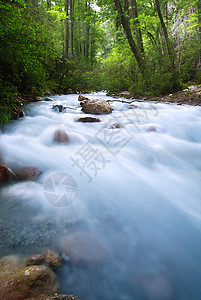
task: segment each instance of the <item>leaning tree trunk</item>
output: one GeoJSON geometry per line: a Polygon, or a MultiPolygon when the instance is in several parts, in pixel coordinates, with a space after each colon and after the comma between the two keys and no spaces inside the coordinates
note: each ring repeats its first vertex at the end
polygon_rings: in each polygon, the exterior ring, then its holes
{"type": "Polygon", "coordinates": [[[127,18],[125,16],[123,12],[122,6],[120,2],[120,0],[114,0],[116,8],[118,12],[119,16],[121,20],[121,23],[124,29],[129,45],[134,55],[138,65],[140,71],[145,81],[147,88],[151,85],[150,84],[148,77],[148,72],[147,72],[145,60],[143,58],[140,51],[133,38],[131,31],[130,25],[127,18]]]}

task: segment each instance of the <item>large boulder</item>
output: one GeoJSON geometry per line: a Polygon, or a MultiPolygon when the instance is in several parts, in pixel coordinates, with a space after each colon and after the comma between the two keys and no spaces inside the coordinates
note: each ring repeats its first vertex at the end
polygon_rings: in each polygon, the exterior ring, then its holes
{"type": "Polygon", "coordinates": [[[0,184],[3,184],[9,182],[10,180],[14,180],[17,179],[16,175],[8,168],[4,165],[0,164],[0,184]]]}
{"type": "Polygon", "coordinates": [[[35,266],[25,267],[21,268],[11,260],[2,258],[0,261],[0,300],[20,300],[32,297],[40,296],[41,294],[54,293],[58,291],[58,285],[57,281],[56,276],[48,267],[44,266],[35,266]]]}
{"type": "Polygon", "coordinates": [[[94,114],[108,114],[112,112],[112,109],[110,105],[105,100],[101,99],[97,99],[97,100],[84,101],[82,104],[82,109],[85,113],[94,114]]]}
{"type": "Polygon", "coordinates": [[[77,263],[93,263],[102,261],[106,259],[108,252],[108,250],[106,244],[102,240],[92,234],[82,231],[77,231],[72,233],[60,239],[60,248],[64,256],[70,259],[72,262],[77,263]]]}
{"type": "Polygon", "coordinates": [[[57,129],[59,130],[56,130],[54,134],[54,138],[53,138],[55,142],[60,143],[67,143],[69,142],[69,138],[65,131],[61,129],[57,129]]]}

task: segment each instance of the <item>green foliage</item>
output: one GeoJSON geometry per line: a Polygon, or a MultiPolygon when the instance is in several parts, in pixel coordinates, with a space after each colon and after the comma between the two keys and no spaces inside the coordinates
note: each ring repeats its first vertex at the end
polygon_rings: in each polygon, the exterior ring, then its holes
{"type": "Polygon", "coordinates": [[[4,81],[0,78],[0,124],[6,123],[7,121],[11,119],[12,115],[12,108],[19,105],[17,104],[19,104],[15,99],[16,88],[9,83],[4,81]]]}

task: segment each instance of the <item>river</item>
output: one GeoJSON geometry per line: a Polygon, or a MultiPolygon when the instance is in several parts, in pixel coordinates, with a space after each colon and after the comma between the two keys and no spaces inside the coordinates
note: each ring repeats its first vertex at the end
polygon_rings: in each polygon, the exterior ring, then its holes
{"type": "Polygon", "coordinates": [[[101,123],[81,123],[76,120],[84,115],[77,99],[79,95],[52,96],[52,101],[42,101],[27,105],[24,110],[25,117],[2,126],[0,140],[0,149],[6,165],[13,170],[29,165],[37,167],[43,172],[37,181],[32,180],[8,184],[0,188],[0,255],[16,254],[27,255],[40,252],[47,247],[60,253],[63,258],[62,266],[57,272],[62,292],[77,295],[82,300],[161,300],[165,299],[182,300],[201,300],[201,108],[160,103],[150,103],[136,100],[131,103],[138,108],[129,109],[129,103],[123,103],[102,93],[85,95],[92,99],[102,98],[110,101],[113,110],[112,114],[99,116],[101,123]],[[61,240],[77,234],[78,241],[78,258],[70,259],[61,246],[61,240]],[[68,133],[69,143],[59,144],[53,141],[54,131],[61,129],[68,133]],[[62,105],[67,108],[60,114],[56,109],[52,109],[52,105],[62,105]],[[121,124],[122,128],[109,128],[116,123],[121,124]],[[90,262],[90,254],[95,261],[90,262]],[[86,239],[86,246],[81,240],[86,239]]]}

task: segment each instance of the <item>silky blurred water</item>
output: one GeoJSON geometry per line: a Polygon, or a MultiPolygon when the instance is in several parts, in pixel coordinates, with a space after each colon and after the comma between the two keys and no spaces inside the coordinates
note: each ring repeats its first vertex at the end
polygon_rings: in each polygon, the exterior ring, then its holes
{"type": "Polygon", "coordinates": [[[43,172],[39,179],[9,184],[0,188],[0,256],[16,253],[30,254],[39,252],[48,246],[62,254],[59,241],[62,237],[76,231],[87,232],[98,238],[107,248],[107,256],[101,262],[81,264],[64,259],[62,266],[58,272],[62,292],[74,294],[85,300],[110,300],[114,299],[127,300],[161,300],[165,299],[184,300],[201,300],[201,108],[150,102],[131,101],[137,108],[129,110],[129,103],[124,103],[100,93],[85,95],[92,99],[102,98],[110,101],[113,111],[111,115],[99,115],[100,123],[81,123],[76,120],[84,115],[77,99],[79,95],[52,96],[53,101],[43,101],[27,105],[25,109],[25,118],[10,122],[1,128],[0,146],[4,164],[14,171],[28,165],[37,167],[43,172]],[[71,175],[77,183],[78,194],[72,203],[60,208],[50,204],[44,194],[44,184],[50,176],[61,173],[71,175]],[[66,145],[53,142],[54,133],[57,129],[62,129],[68,134],[70,142],[66,145]],[[55,105],[62,105],[67,108],[61,113],[51,107],[55,105]],[[113,123],[120,123],[123,128],[109,129],[113,123]]]}

